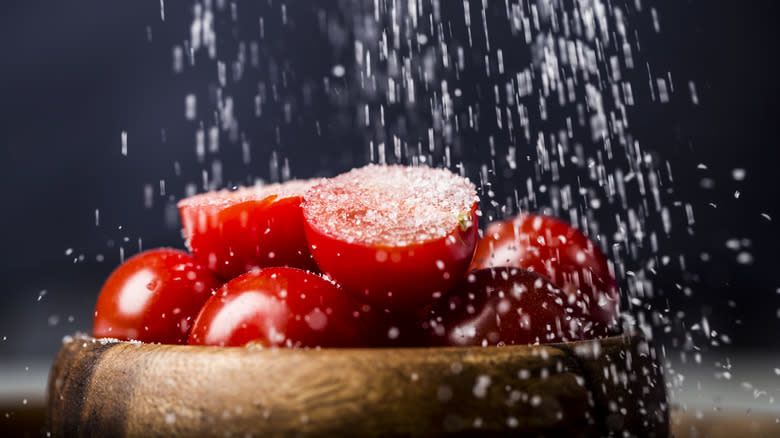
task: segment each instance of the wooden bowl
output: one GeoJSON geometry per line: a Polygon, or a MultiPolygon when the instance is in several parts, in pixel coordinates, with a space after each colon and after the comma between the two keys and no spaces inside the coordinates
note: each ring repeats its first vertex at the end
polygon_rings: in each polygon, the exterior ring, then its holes
{"type": "Polygon", "coordinates": [[[628,336],[553,345],[469,348],[333,349],[310,350],[201,347],[109,342],[80,336],[65,342],[54,363],[48,386],[48,422],[53,436],[356,436],[367,437],[502,436],[510,435],[588,437],[610,435],[668,437],[668,415],[663,378],[652,348],[639,337],[628,336]]]}

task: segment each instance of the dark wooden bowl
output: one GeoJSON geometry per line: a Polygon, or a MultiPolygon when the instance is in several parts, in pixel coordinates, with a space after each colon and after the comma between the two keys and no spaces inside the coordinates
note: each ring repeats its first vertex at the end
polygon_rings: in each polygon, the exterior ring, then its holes
{"type": "Polygon", "coordinates": [[[48,422],[53,436],[362,436],[566,436],[571,437],[626,436],[668,437],[668,410],[663,379],[653,351],[640,337],[620,337],[551,345],[474,348],[336,349],[309,350],[197,347],[98,341],[87,337],[77,337],[64,343],[51,371],[48,390],[48,422]]]}

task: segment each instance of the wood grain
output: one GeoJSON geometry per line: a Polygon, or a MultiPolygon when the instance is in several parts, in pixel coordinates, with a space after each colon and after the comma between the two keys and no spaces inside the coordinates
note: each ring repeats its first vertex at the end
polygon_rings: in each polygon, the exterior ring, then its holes
{"type": "Polygon", "coordinates": [[[469,348],[341,349],[304,350],[201,347],[105,342],[83,337],[65,343],[56,359],[48,383],[48,423],[53,436],[314,436],[427,436],[503,436],[507,435],[584,437],[618,435],[657,437],[668,436],[668,414],[662,377],[649,346],[637,337],[616,337],[602,340],[540,346],[469,348]]]}

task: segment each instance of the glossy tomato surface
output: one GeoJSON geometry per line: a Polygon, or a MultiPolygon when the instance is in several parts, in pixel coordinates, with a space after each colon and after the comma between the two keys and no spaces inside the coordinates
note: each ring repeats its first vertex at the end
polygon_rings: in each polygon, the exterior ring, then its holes
{"type": "Polygon", "coordinates": [[[272,266],[288,266],[311,270],[316,270],[305,240],[302,215],[300,206],[304,192],[316,181],[291,181],[283,184],[274,184],[257,188],[244,188],[234,191],[211,192],[184,199],[178,205],[180,211],[186,242],[196,259],[227,281],[253,268],[272,266]]]}
{"type": "Polygon", "coordinates": [[[509,267],[522,268],[544,275],[569,294],[586,303],[588,315],[595,322],[591,336],[601,336],[616,326],[620,304],[620,296],[616,281],[605,256],[597,246],[583,234],[565,222],[545,216],[529,214],[518,216],[509,220],[491,223],[479,243],[471,266],[471,270],[495,267],[509,267]]]}
{"type": "Polygon", "coordinates": [[[266,347],[276,346],[295,347],[343,347],[364,346],[368,344],[367,335],[360,313],[340,287],[316,274],[294,268],[276,267],[250,271],[226,283],[205,305],[196,319],[189,341],[190,345],[239,346],[254,343],[266,347]]]}
{"type": "Polygon", "coordinates": [[[184,252],[172,249],[157,249],[144,252],[129,259],[115,270],[106,281],[98,297],[94,318],[94,337],[109,337],[124,340],[137,340],[151,343],[186,344],[189,332],[194,320],[202,306],[221,283],[212,273],[184,252]]]}
{"type": "Polygon", "coordinates": [[[321,270],[344,287],[356,301],[369,304],[380,309],[408,313],[431,303],[451,289],[464,275],[472,258],[477,239],[476,190],[469,181],[446,170],[419,167],[383,166],[372,165],[331,178],[308,191],[303,205],[305,233],[314,259],[321,270]]]}
{"type": "Polygon", "coordinates": [[[430,333],[429,340],[430,345],[458,346],[519,345],[552,343],[582,339],[583,327],[588,321],[582,317],[582,303],[571,301],[567,294],[554,286],[548,279],[532,272],[514,268],[480,269],[469,274],[453,292],[432,307],[427,319],[427,327],[430,333]]]}

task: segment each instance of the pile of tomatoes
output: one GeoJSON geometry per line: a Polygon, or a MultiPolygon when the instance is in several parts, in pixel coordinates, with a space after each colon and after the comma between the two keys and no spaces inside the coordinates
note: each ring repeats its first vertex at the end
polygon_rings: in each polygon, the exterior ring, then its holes
{"type": "Polygon", "coordinates": [[[617,325],[620,296],[611,267],[600,249],[583,234],[562,221],[530,213],[490,224],[479,239],[476,189],[467,179],[440,168],[371,165],[331,178],[206,193],[182,200],[179,205],[188,253],[172,249],[156,249],[133,256],[113,272],[101,290],[95,310],[94,336],[155,343],[230,346],[257,344],[264,347],[337,347],[540,344],[595,338],[612,333],[617,325]]]}

